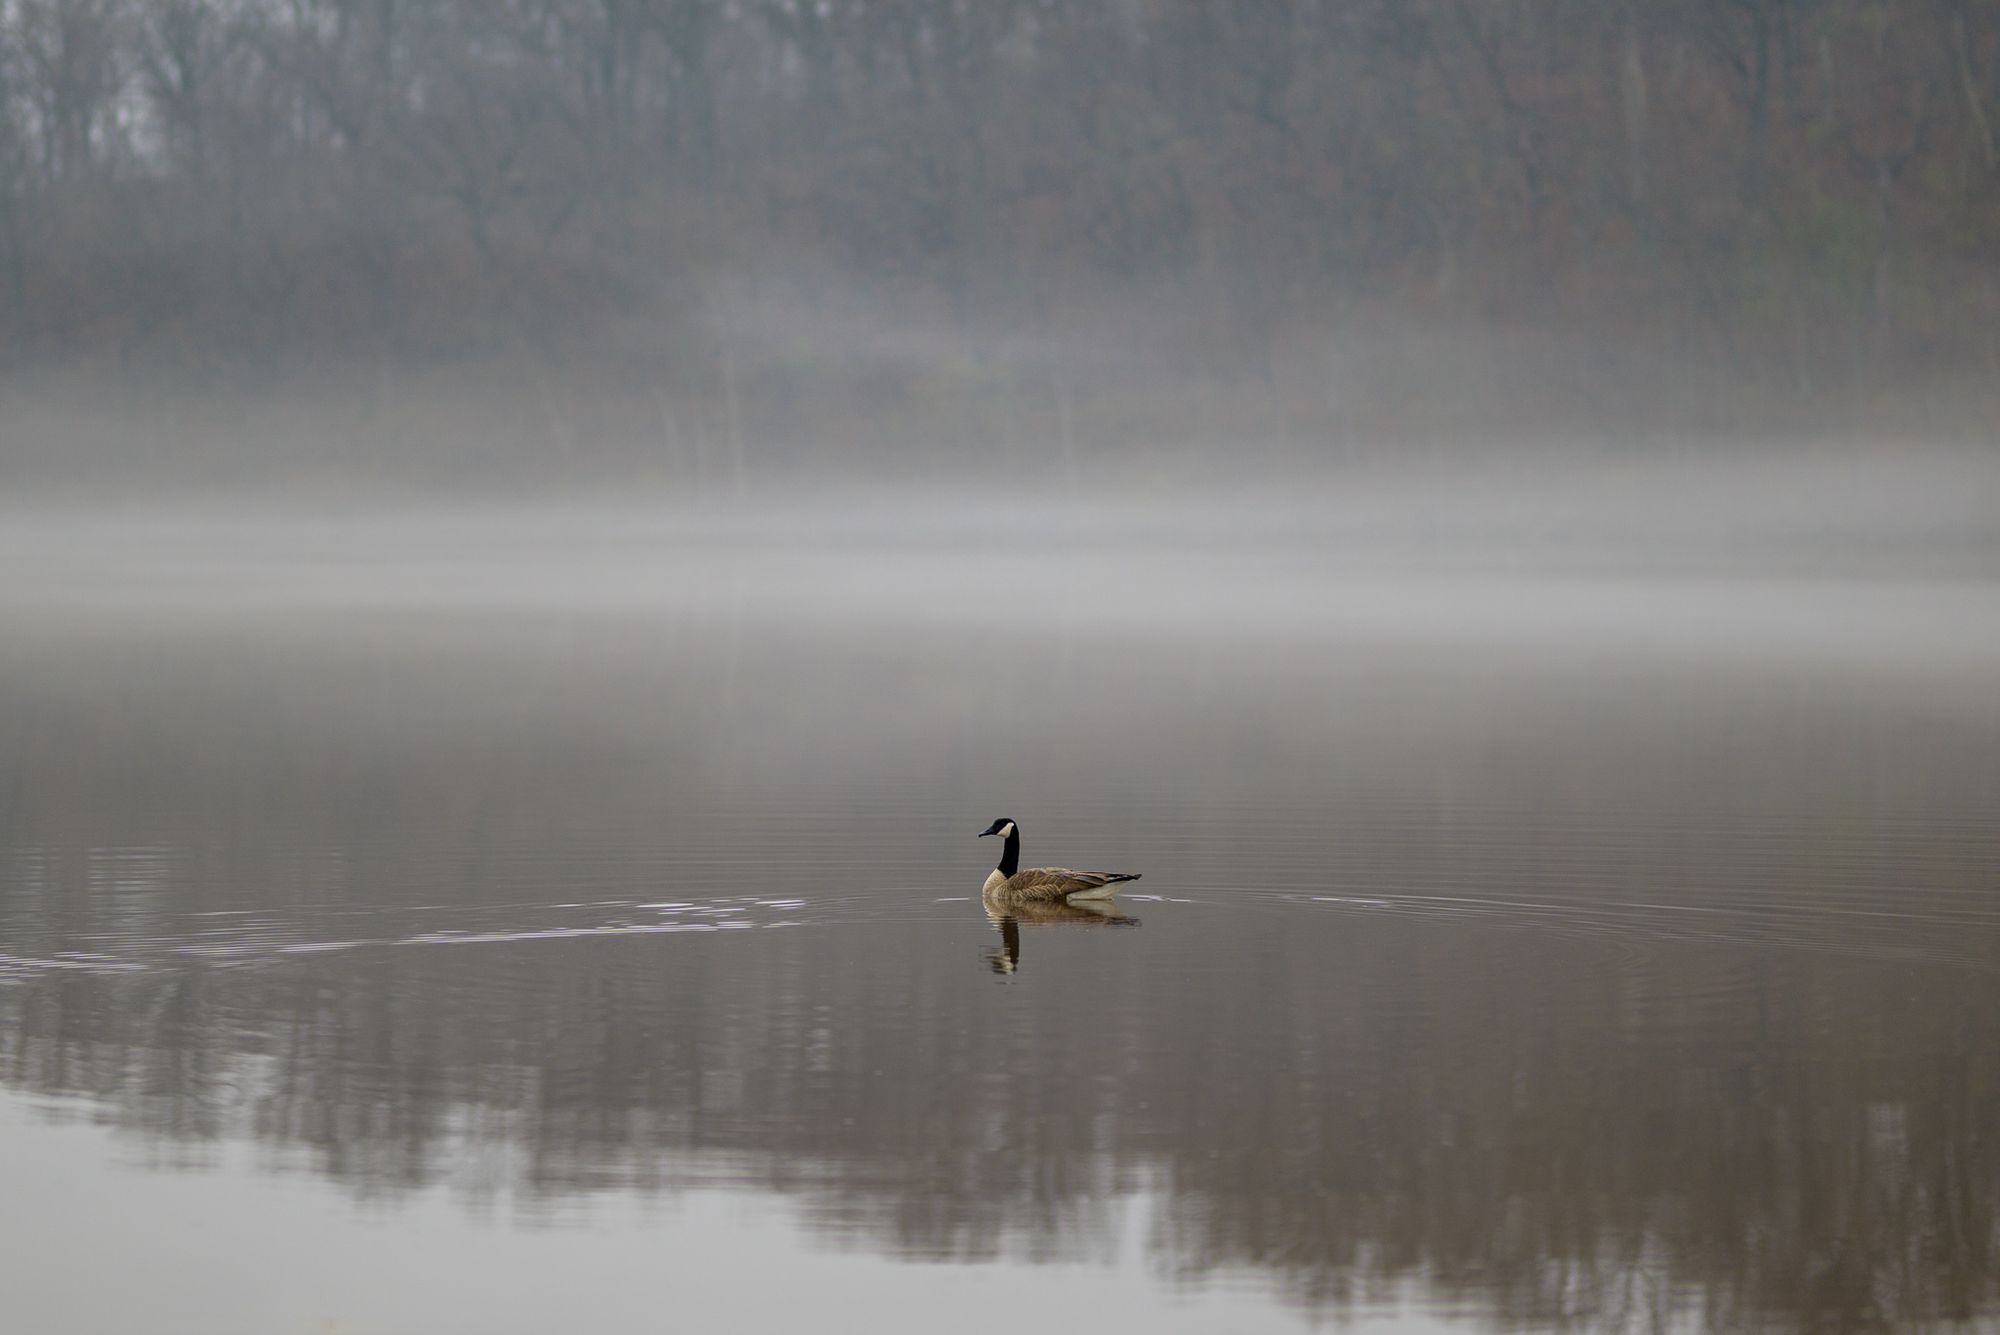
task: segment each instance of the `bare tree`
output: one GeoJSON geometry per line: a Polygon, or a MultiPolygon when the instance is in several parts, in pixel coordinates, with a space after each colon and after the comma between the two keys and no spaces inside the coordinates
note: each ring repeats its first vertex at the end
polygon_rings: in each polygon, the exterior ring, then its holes
{"type": "Polygon", "coordinates": [[[155,0],[139,9],[137,39],[134,44],[145,92],[152,105],[167,152],[175,167],[198,184],[211,173],[213,123],[218,113],[214,87],[226,63],[237,55],[244,33],[234,6],[213,0],[155,0]]]}
{"type": "Polygon", "coordinates": [[[558,92],[547,64],[534,58],[535,25],[518,26],[500,5],[438,3],[423,41],[414,55],[412,95],[406,104],[394,109],[394,141],[386,150],[401,180],[412,190],[440,195],[452,202],[482,258],[497,260],[495,229],[511,211],[532,215],[541,233],[560,226],[574,209],[580,190],[564,156],[569,141],[562,133],[558,92]]]}
{"type": "Polygon", "coordinates": [[[724,31],[727,8],[710,0],[645,0],[644,19],[665,54],[668,85],[663,101],[663,131],[672,155],[688,166],[696,182],[705,188],[713,185],[721,151],[718,96],[714,66],[716,47],[724,31]]]}
{"type": "Polygon", "coordinates": [[[13,39],[18,29],[10,4],[0,4],[0,265],[10,299],[8,323],[19,333],[29,312],[27,284],[27,231],[34,181],[34,154],[24,130],[28,113],[25,62],[13,39]]]}
{"type": "Polygon", "coordinates": [[[78,178],[93,169],[109,135],[115,132],[111,114],[120,85],[121,26],[127,17],[120,0],[16,0],[14,15],[15,40],[28,76],[28,101],[41,138],[41,169],[51,181],[78,178]]]}
{"type": "Polygon", "coordinates": [[[1774,102],[1785,74],[1796,57],[1797,12],[1816,0],[1690,0],[1682,13],[1689,30],[1716,66],[1725,73],[1727,86],[1741,113],[1743,122],[1739,153],[1741,202],[1748,211],[1762,208],[1766,202],[1769,144],[1774,102]]]}

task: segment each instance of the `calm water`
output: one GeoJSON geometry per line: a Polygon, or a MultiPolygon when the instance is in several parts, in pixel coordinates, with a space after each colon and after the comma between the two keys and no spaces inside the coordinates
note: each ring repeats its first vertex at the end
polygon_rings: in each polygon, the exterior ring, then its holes
{"type": "Polygon", "coordinates": [[[0,1249],[9,1328],[39,1332],[428,1332],[1131,1329],[1856,1329],[1982,1327],[2000,1314],[2000,598],[1984,579],[1484,576],[1359,571],[1310,554],[1095,552],[1043,560],[903,550],[578,552],[546,536],[518,565],[366,562],[296,549],[261,563],[181,552],[65,569],[8,594],[0,681],[0,1249]],[[994,924],[976,900],[996,815],[1022,824],[1028,861],[1145,872],[1111,917],[994,924]]]}

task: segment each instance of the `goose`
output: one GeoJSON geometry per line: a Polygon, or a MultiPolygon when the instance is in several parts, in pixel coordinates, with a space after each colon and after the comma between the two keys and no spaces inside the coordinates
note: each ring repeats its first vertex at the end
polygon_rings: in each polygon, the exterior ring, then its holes
{"type": "Polygon", "coordinates": [[[1116,894],[1116,884],[1139,879],[1140,874],[1077,871],[1061,868],[1019,869],[1020,833],[1016,822],[1001,817],[978,837],[1001,836],[1004,842],[1002,856],[982,887],[982,899],[989,904],[1062,903],[1084,900],[1108,899],[1116,894]]]}

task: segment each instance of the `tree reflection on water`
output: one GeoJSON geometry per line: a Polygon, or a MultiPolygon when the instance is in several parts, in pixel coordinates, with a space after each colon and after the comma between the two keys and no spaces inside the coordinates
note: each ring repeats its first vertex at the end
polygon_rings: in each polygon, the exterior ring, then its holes
{"type": "Polygon", "coordinates": [[[1371,705],[1302,729],[1296,692],[1232,721],[1254,752],[1053,784],[1089,832],[1106,858],[1147,847],[1147,883],[1185,894],[1120,900],[1080,930],[935,894],[947,872],[974,886],[985,867],[957,808],[991,801],[962,773],[918,794],[891,782],[939,747],[913,732],[877,745],[868,775],[817,770],[856,753],[832,742],[786,786],[742,770],[713,725],[676,712],[627,749],[631,697],[595,679],[512,731],[462,730],[422,708],[375,734],[335,726],[373,686],[323,674],[312,706],[275,707],[243,683],[171,687],[180,713],[156,708],[157,670],[119,712],[43,681],[33,704],[0,709],[11,782],[0,926],[15,985],[0,988],[0,1080],[143,1136],[170,1162],[244,1139],[372,1199],[434,1187],[527,1211],[579,1193],[667,1193],[710,1184],[782,1196],[827,1242],[905,1257],[1027,1261],[1117,1256],[1126,1197],[1144,1192],[1151,1262],[1180,1281],[1261,1272],[1293,1303],[1332,1315],[1398,1286],[1508,1324],[1898,1329],[1987,1315],[2000,1303],[2000,938],[1990,906],[1992,720],[1815,696],[1646,717],[1629,702],[1461,702],[1455,715],[1371,705]]]}

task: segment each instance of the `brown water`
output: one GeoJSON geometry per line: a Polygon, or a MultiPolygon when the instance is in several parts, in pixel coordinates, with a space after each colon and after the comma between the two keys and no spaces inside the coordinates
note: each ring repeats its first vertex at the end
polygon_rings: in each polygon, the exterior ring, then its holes
{"type": "Polygon", "coordinates": [[[11,598],[0,662],[0,1250],[10,1330],[62,1332],[1272,1329],[1336,1320],[1371,1329],[1919,1329],[2000,1321],[2000,605],[1989,583],[1340,574],[1315,557],[1099,554],[1052,565],[963,554],[764,552],[692,578],[658,552],[646,580],[478,584],[453,567],[358,583],[316,567],[86,571],[11,598]],[[1113,920],[991,922],[977,899],[996,815],[1022,824],[1028,860],[1144,872],[1113,920]]]}

